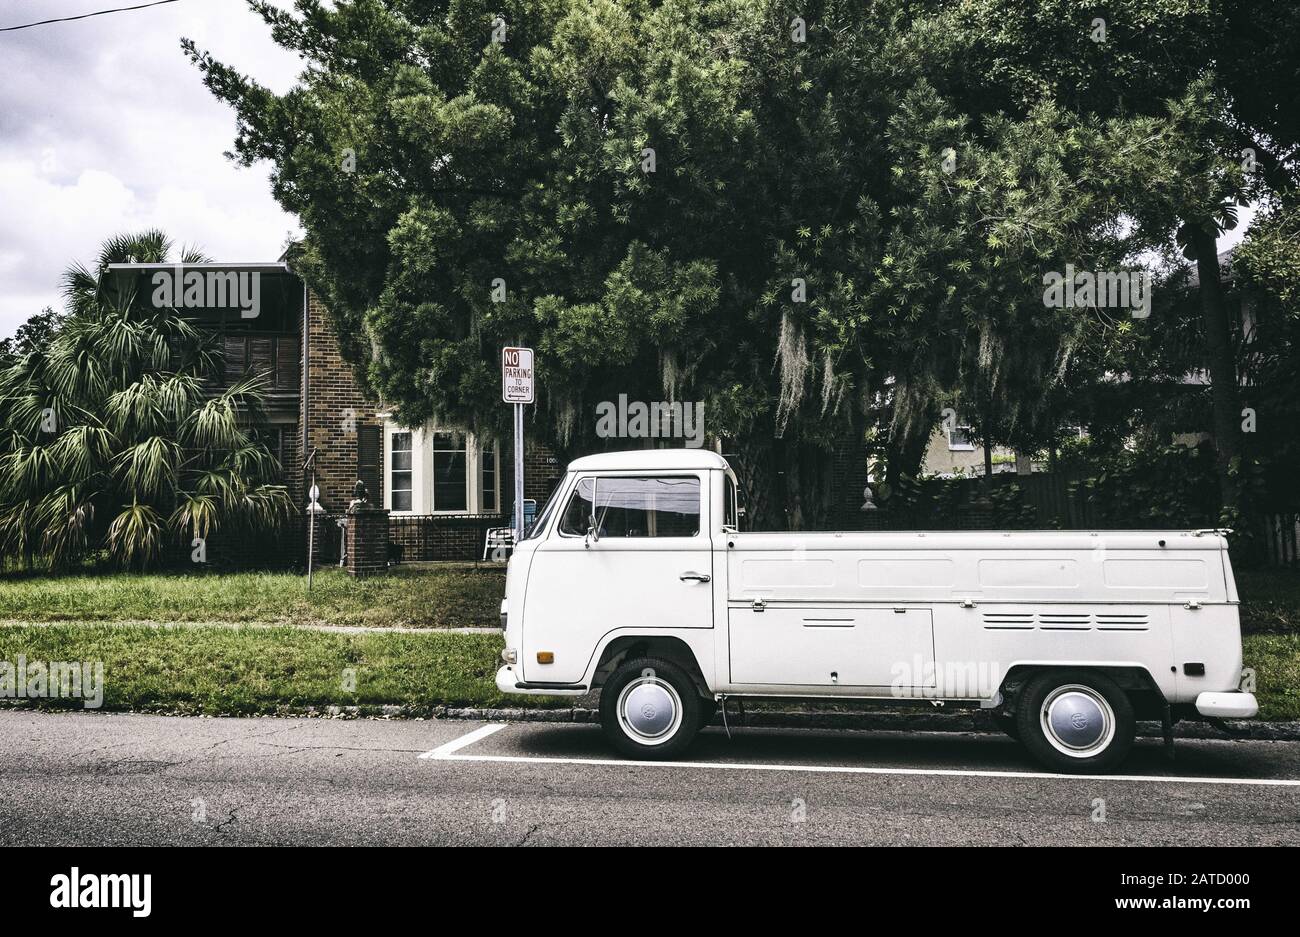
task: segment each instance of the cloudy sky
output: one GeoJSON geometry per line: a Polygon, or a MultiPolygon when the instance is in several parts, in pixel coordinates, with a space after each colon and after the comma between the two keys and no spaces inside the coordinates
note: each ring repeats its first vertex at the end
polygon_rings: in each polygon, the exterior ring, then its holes
{"type": "MultiPolygon", "coordinates": [[[[293,85],[300,60],[271,42],[266,26],[239,0],[182,0],[158,7],[0,33],[0,315],[0,336],[8,336],[30,315],[47,306],[63,308],[57,285],[62,271],[74,259],[90,263],[103,239],[116,233],[159,226],[179,243],[197,244],[215,258],[233,261],[275,260],[298,223],[271,198],[266,165],[244,169],[222,155],[233,146],[235,122],[229,107],[215,100],[179,47],[184,35],[279,92],[293,85]]],[[[136,4],[143,0],[3,0],[0,4],[0,27],[136,4]]]]}

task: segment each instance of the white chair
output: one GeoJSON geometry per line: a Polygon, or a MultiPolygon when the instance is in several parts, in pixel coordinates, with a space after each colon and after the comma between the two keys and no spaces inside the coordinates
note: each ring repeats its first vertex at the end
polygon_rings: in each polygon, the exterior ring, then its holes
{"type": "Polygon", "coordinates": [[[498,548],[514,548],[514,531],[512,527],[494,527],[487,529],[482,559],[486,561],[490,552],[498,548]]]}

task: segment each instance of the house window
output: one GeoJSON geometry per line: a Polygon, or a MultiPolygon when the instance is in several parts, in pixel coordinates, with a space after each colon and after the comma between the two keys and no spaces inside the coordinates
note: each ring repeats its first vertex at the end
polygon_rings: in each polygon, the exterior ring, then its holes
{"type": "Polygon", "coordinates": [[[411,511],[413,503],[412,442],[412,433],[408,432],[393,432],[390,437],[390,483],[391,509],[395,511],[411,511]]]}
{"type": "Polygon", "coordinates": [[[496,513],[498,509],[498,474],[497,447],[495,441],[484,445],[481,451],[480,464],[480,478],[481,482],[480,503],[480,511],[484,513],[496,513]]]}
{"type": "Polygon", "coordinates": [[[970,426],[955,426],[948,431],[948,447],[950,451],[973,451],[975,447],[973,441],[972,430],[970,426]]]}
{"type": "Polygon", "coordinates": [[[468,466],[466,438],[462,433],[434,432],[432,449],[433,465],[433,508],[434,513],[458,512],[463,513],[468,511],[468,466]]]}
{"type": "MultiPolygon", "coordinates": [[[[450,515],[501,512],[499,444],[493,443],[480,444],[471,433],[438,430],[432,423],[410,429],[388,421],[383,430],[389,461],[385,469],[389,483],[385,495],[386,507],[395,512],[450,515]]],[[[358,463],[365,462],[363,444],[358,463]]],[[[377,452],[375,470],[379,469],[377,452]]]]}

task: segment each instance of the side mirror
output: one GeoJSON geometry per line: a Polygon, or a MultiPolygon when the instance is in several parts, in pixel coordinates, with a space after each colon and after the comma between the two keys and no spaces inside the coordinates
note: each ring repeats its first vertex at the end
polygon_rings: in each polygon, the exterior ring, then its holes
{"type": "Polygon", "coordinates": [[[589,524],[584,541],[584,545],[589,549],[591,542],[599,542],[599,530],[594,513],[589,516],[589,524]]]}

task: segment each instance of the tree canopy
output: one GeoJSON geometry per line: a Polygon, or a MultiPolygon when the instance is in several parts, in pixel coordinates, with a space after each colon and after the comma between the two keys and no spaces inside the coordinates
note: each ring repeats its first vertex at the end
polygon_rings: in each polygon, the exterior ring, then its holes
{"type": "MultiPolygon", "coordinates": [[[[1043,275],[1066,268],[1120,270],[1249,189],[1226,150],[1254,123],[1277,130],[1289,120],[1261,105],[1233,112],[1232,90],[1245,91],[1240,69],[1213,76],[1214,56],[1229,46],[1214,33],[1228,0],[1117,0],[1098,42],[1095,5],[1080,0],[811,2],[796,14],[774,0],[516,0],[507,3],[299,0],[292,12],[252,0],[277,42],[305,58],[300,84],[281,96],[185,41],[208,86],[238,115],[237,159],[272,163],[274,194],[307,230],[296,263],[327,303],[363,380],[412,425],[431,418],[493,434],[504,425],[497,375],[499,347],[520,342],[537,347],[540,396],[532,426],[560,446],[594,447],[595,406],[624,392],[634,399],[703,400],[706,429],[740,448],[753,512],[769,526],[818,524],[836,440],[859,438],[874,404],[888,405],[894,450],[916,452],[946,404],[967,410],[986,440],[1036,448],[1058,431],[1062,391],[1134,325],[1126,317],[1044,304],[1043,275]]],[[[1275,59],[1286,54],[1260,37],[1237,32],[1275,59]]]]}

